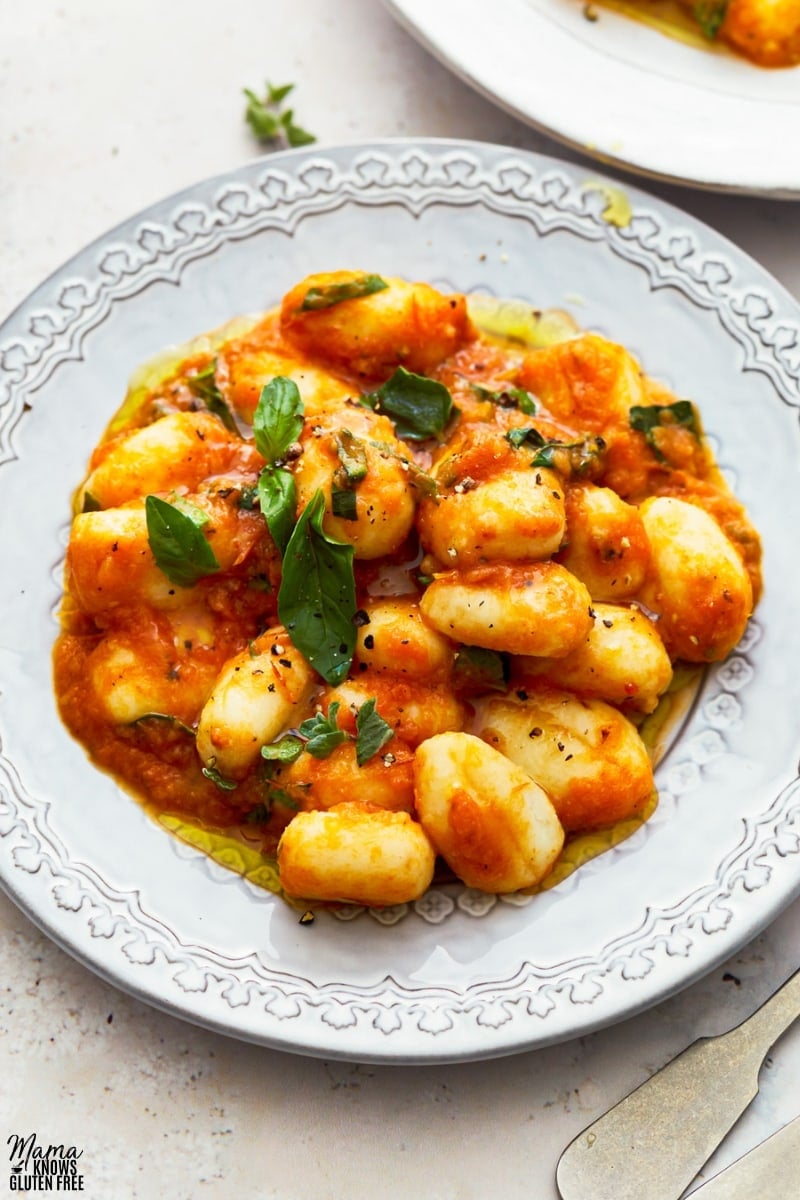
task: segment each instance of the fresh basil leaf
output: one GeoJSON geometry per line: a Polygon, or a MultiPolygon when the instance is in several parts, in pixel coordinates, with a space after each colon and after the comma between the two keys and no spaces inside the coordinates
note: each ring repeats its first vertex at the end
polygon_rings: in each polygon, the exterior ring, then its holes
{"type": "Polygon", "coordinates": [[[257,487],[247,486],[242,487],[239,500],[238,507],[243,510],[250,511],[254,510],[258,501],[258,491],[257,487]]]}
{"type": "Polygon", "coordinates": [[[295,523],[296,503],[296,485],[292,473],[284,468],[265,467],[259,476],[257,491],[261,511],[265,518],[271,535],[276,545],[282,553],[286,550],[295,523]]]}
{"type": "Polygon", "coordinates": [[[253,422],[253,431],[256,447],[269,466],[280,462],[288,449],[298,438],[303,428],[303,402],[296,384],[286,377],[278,376],[273,379],[262,389],[253,422]]]}
{"type": "Polygon", "coordinates": [[[245,119],[258,139],[264,141],[271,141],[277,138],[280,131],[280,127],[277,115],[270,111],[269,100],[262,100],[256,93],[249,89],[243,89],[243,93],[247,97],[248,102],[245,112],[245,119]]]}
{"type": "Polygon", "coordinates": [[[333,515],[341,519],[352,521],[357,521],[357,505],[356,494],[351,490],[333,488],[331,495],[331,510],[333,515]]]}
{"type": "Polygon", "coordinates": [[[209,412],[218,417],[229,431],[233,433],[238,433],[236,422],[229,407],[216,383],[216,358],[204,368],[194,375],[186,377],[186,384],[195,396],[202,400],[209,412]]]}
{"type": "Polygon", "coordinates": [[[221,790],[228,792],[236,789],[238,784],[234,781],[222,776],[216,767],[215,762],[211,761],[208,765],[202,768],[202,774],[216,785],[221,790]]]}
{"type": "Polygon", "coordinates": [[[345,282],[308,288],[298,311],[317,311],[329,308],[344,301],[361,298],[389,288],[388,283],[379,276],[372,274],[364,274],[345,282]]]}
{"type": "Polygon", "coordinates": [[[390,379],[374,392],[365,394],[361,399],[365,404],[387,415],[393,420],[398,436],[409,440],[425,440],[441,433],[450,417],[453,410],[453,402],[449,390],[441,383],[398,367],[390,379]]]}
{"type": "Polygon", "coordinates": [[[508,683],[508,663],[506,658],[498,652],[480,647],[470,646],[462,646],[456,656],[454,667],[454,684],[457,690],[476,692],[495,690],[506,692],[508,683]]]}
{"type": "Polygon", "coordinates": [[[249,89],[243,89],[248,102],[245,114],[245,119],[258,139],[267,142],[276,142],[281,140],[294,147],[313,143],[316,139],[312,134],[295,123],[293,109],[281,109],[281,104],[294,89],[294,84],[274,86],[267,82],[265,95],[261,97],[249,89]]]}
{"type": "Polygon", "coordinates": [[[321,530],[325,506],[323,493],[318,489],[295,526],[284,556],[282,578],[278,596],[278,614],[294,645],[325,680],[332,685],[340,683],[349,671],[355,646],[356,631],[353,619],[357,609],[353,563],[353,547],[330,538],[321,530]]]}
{"type": "Polygon", "coordinates": [[[290,84],[274,86],[267,82],[267,102],[274,105],[280,104],[294,89],[296,85],[290,84]]]}
{"type": "Polygon", "coordinates": [[[340,706],[339,701],[335,701],[330,704],[328,714],[319,713],[314,716],[303,721],[298,730],[300,736],[306,739],[305,750],[314,757],[320,759],[328,757],[336,747],[349,738],[349,734],[337,726],[337,716],[340,706]]]}
{"type": "MultiPolygon", "coordinates": [[[[191,587],[200,579],[220,570],[220,565],[210,545],[202,533],[202,525],[194,516],[155,496],[148,495],[145,502],[145,507],[148,541],[157,565],[172,583],[181,587],[191,587]]],[[[207,515],[203,513],[203,524],[207,522],[207,515]]]]}
{"type": "Polygon", "coordinates": [[[695,18],[705,36],[712,40],[716,38],[727,14],[729,0],[695,0],[692,11],[695,18]]]}
{"type": "Polygon", "coordinates": [[[379,714],[376,710],[376,699],[370,698],[359,709],[356,716],[356,754],[357,764],[360,768],[379,751],[393,736],[392,728],[379,714]]]}
{"type": "Polygon", "coordinates": [[[647,441],[660,461],[665,463],[666,459],[658,444],[656,432],[659,428],[680,427],[686,428],[699,440],[700,430],[695,409],[691,402],[684,400],[665,405],[632,406],[629,412],[629,424],[633,429],[643,433],[647,441]]]}
{"type": "Polygon", "coordinates": [[[261,755],[265,760],[283,763],[293,763],[303,752],[305,743],[299,738],[292,735],[286,735],[279,740],[261,747],[261,755]]]}
{"type": "Polygon", "coordinates": [[[296,148],[316,142],[316,137],[308,131],[294,122],[293,110],[288,110],[280,116],[280,122],[287,141],[290,147],[296,148]]]}

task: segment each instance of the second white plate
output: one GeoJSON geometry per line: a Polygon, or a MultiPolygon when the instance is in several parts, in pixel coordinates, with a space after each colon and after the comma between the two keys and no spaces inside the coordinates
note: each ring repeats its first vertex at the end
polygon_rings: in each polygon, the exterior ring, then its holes
{"type": "Polygon", "coordinates": [[[583,0],[436,0],[384,0],[396,17],[433,53],[465,81],[526,122],[607,163],[652,176],[714,189],[787,198],[800,196],[800,68],[762,69],[712,43],[707,48],[690,46],[613,11],[595,8],[598,20],[586,20],[583,0]]]}

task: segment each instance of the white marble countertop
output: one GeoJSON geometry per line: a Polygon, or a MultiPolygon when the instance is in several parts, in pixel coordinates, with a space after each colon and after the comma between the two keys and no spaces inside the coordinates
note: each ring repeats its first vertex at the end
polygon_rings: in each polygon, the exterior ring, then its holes
{"type": "MultiPolygon", "coordinates": [[[[85,1194],[100,1198],[261,1197],[365,1200],[380,1190],[398,1200],[476,1200],[491,1194],[507,1200],[556,1200],[554,1173],[559,1152],[585,1125],[701,1034],[718,1032],[740,1021],[787,977],[800,962],[800,900],[732,960],[683,993],[632,1020],[580,1040],[502,1060],[464,1065],[398,1068],[319,1061],[256,1048],[184,1024],[120,993],[51,944],[8,900],[0,896],[0,1137],[35,1132],[41,1141],[80,1146],[85,1194]]],[[[424,53],[375,0],[242,0],[230,8],[205,0],[118,0],[117,4],[0,1],[0,320],[66,258],[121,219],[185,185],[248,161],[259,151],[242,120],[242,86],[260,87],[263,80],[295,81],[297,120],[314,130],[322,146],[383,136],[452,136],[509,144],[573,159],[577,157],[482,100],[424,53]]],[[[800,297],[800,204],[706,194],[652,183],[643,185],[726,233],[800,297]]],[[[705,1170],[708,1177],[800,1112],[800,1026],[781,1038],[762,1071],[760,1094],[705,1170]]],[[[0,1148],[0,1190],[8,1177],[0,1148]]]]}

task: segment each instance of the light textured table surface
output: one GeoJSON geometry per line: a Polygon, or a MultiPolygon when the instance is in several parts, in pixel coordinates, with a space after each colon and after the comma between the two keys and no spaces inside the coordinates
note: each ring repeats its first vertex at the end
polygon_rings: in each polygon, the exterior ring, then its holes
{"type": "MultiPolygon", "coordinates": [[[[100,1198],[264,1197],[365,1200],[379,1192],[400,1200],[555,1199],[554,1171],[559,1152],[583,1127],[700,1034],[717,1032],[741,1020],[794,970],[800,960],[800,901],[786,911],[763,935],[709,977],[644,1015],[577,1041],[503,1060],[466,1065],[398,1068],[329,1063],[255,1048],[188,1026],[114,990],[49,942],[9,901],[0,896],[0,1193],[8,1185],[3,1148],[10,1134],[36,1132],[41,1141],[79,1145],[87,1195],[100,1198]]],[[[242,87],[294,80],[297,119],[316,133],[321,146],[383,136],[452,136],[510,144],[569,158],[577,157],[475,95],[418,47],[375,0],[242,0],[230,6],[208,0],[121,0],[116,3],[0,0],[0,320],[61,263],[113,224],[173,191],[249,160],[259,151],[242,120],[242,87]]],[[[655,184],[644,185],[731,237],[800,297],[800,204],[716,196],[655,184]]],[[[763,1070],[760,1095],[705,1171],[710,1175],[800,1112],[800,1027],[781,1039],[763,1070]]]]}

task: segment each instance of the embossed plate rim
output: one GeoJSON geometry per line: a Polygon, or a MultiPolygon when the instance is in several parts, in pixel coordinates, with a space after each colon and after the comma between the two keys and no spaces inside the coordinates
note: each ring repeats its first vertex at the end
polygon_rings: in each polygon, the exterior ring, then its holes
{"type": "MultiPolygon", "coordinates": [[[[6,752],[24,718],[8,707],[12,693],[20,711],[46,665],[40,653],[33,663],[0,634],[0,883],[51,937],[105,978],[172,1014],[259,1044],[329,1057],[410,1063],[492,1057],[559,1041],[633,1014],[704,974],[767,923],[796,894],[800,820],[797,756],[788,757],[707,878],[692,880],[672,901],[640,908],[632,925],[620,925],[570,959],[526,953],[489,969],[470,960],[459,977],[456,966],[415,978],[397,950],[397,970],[331,971],[325,978],[270,953],[268,940],[252,949],[193,941],[185,914],[154,906],[119,863],[104,877],[96,845],[61,839],[53,778],[73,753],[51,733],[67,757],[51,769],[25,752],[16,763],[6,752]]],[[[602,219],[607,198],[569,164],[508,148],[443,140],[399,140],[275,155],[171,196],[103,236],[45,282],[0,328],[0,497],[25,464],[27,422],[57,416],[57,387],[69,371],[87,371],[105,345],[104,320],[130,321],[156,283],[174,285],[174,311],[180,314],[182,272],[200,269],[221,280],[231,257],[258,235],[286,244],[325,235],[336,213],[354,211],[365,229],[391,209],[407,232],[442,213],[478,222],[489,247],[495,232],[518,233],[539,251],[568,244],[587,264],[602,256],[603,272],[617,267],[661,302],[690,307],[692,320],[713,313],[724,345],[769,392],[781,417],[799,405],[800,319],[797,306],[767,274],[712,231],[657,200],[631,190],[634,221],[620,230],[602,219]]],[[[359,916],[350,924],[324,919],[336,949],[360,941],[373,947],[402,946],[402,938],[430,936],[435,951],[464,950],[462,930],[502,930],[501,945],[539,932],[528,916],[556,906],[562,916],[611,878],[630,881],[653,839],[676,836],[669,809],[732,758],[729,742],[771,626],[758,616],[737,654],[711,674],[702,695],[704,714],[665,765],[661,809],[646,830],[540,899],[492,902],[461,889],[437,889],[414,909],[359,916]]],[[[178,845],[144,818],[136,834],[154,854],[169,853],[175,872],[205,900],[274,919],[279,903],[178,845]]],[[[46,582],[15,532],[6,528],[0,543],[12,565],[0,591],[12,620],[25,606],[9,581],[14,569],[32,574],[52,606],[58,597],[58,575],[46,582]]],[[[434,275],[448,272],[456,243],[414,251],[429,256],[434,275]]],[[[108,788],[84,762],[77,774],[91,799],[108,788]]],[[[505,276],[502,254],[489,265],[469,267],[470,276],[487,270],[495,282],[505,276]]],[[[91,448],[89,431],[75,435],[80,453],[91,448]]],[[[125,798],[117,818],[140,810],[125,798]]],[[[53,519],[46,511],[35,519],[52,532],[53,519]]],[[[273,924],[286,933],[283,906],[273,924]]]]}

